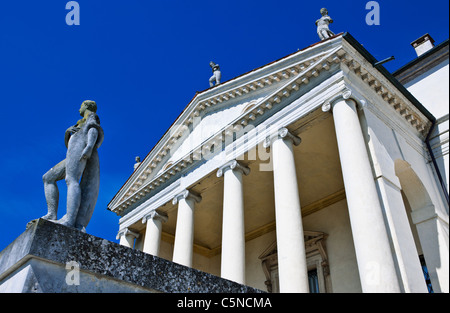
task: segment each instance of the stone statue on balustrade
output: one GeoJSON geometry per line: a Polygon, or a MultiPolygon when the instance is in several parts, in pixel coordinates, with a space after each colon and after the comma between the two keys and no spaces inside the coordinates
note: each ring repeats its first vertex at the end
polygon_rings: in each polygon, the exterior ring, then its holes
{"type": "Polygon", "coordinates": [[[214,81],[216,85],[220,84],[221,77],[221,73],[219,65],[214,63],[212,60],[210,63],[210,67],[212,68],[213,74],[209,79],[210,87],[214,87],[214,81]]]}
{"type": "Polygon", "coordinates": [[[321,40],[324,40],[330,37],[335,35],[329,28],[329,24],[334,22],[333,21],[329,15],[328,17],[328,12],[326,8],[322,8],[320,11],[322,17],[315,22],[317,26],[317,32],[321,40]]]}
{"type": "MultiPolygon", "coordinates": [[[[97,150],[103,142],[104,136],[97,113],[96,115],[97,107],[95,101],[87,100],[82,103],[79,111],[82,118],[75,125],[68,128],[65,133],[65,144],[67,148],[66,158],[50,169],[43,177],[45,198],[46,198],[48,213],[41,218],[56,221],[58,208],[59,196],[57,181],[65,179],[67,186],[67,209],[66,213],[57,223],[76,228],[84,232],[92,216],[98,196],[100,177],[99,158],[97,150]]],[[[28,227],[37,220],[28,223],[28,227]]]]}

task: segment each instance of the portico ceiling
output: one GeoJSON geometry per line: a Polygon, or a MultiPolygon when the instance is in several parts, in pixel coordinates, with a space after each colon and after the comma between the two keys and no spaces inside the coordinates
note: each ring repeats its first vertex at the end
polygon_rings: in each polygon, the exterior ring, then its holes
{"type": "MultiPolygon", "coordinates": [[[[306,125],[301,119],[288,128],[302,138],[302,143],[294,148],[300,197],[303,217],[345,198],[343,182],[338,153],[333,120],[330,115],[323,113],[318,113],[312,122],[310,119],[306,125]]],[[[218,178],[214,171],[189,189],[202,196],[202,201],[196,204],[194,228],[194,248],[197,252],[207,256],[213,256],[220,252],[222,228],[223,177],[218,178]]],[[[250,160],[246,158],[240,161],[251,169],[250,175],[243,177],[244,187],[245,225],[246,241],[262,234],[275,230],[275,218],[273,180],[273,171],[260,171],[260,166],[268,161],[250,160]]],[[[167,222],[163,224],[163,240],[172,242],[175,234],[177,215],[177,206],[169,202],[158,210],[167,213],[169,217],[167,222]]],[[[144,228],[143,223],[137,223],[136,227],[144,228]]]]}

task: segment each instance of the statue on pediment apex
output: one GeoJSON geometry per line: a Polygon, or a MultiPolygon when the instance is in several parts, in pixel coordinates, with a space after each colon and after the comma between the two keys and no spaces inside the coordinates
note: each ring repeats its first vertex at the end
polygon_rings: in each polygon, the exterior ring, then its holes
{"type": "Polygon", "coordinates": [[[320,11],[322,17],[315,22],[317,26],[317,32],[321,40],[324,40],[330,37],[335,35],[329,28],[329,24],[334,22],[333,21],[329,15],[328,17],[328,12],[326,8],[322,8],[320,11]]]}

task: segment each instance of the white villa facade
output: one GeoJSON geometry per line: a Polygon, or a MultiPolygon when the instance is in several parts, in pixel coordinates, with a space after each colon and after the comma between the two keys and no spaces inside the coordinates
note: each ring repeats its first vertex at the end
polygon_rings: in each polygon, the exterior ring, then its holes
{"type": "Polygon", "coordinates": [[[108,209],[120,216],[118,238],[123,245],[269,292],[428,292],[420,259],[425,260],[434,292],[449,292],[448,204],[425,143],[437,119],[382,66],[373,66],[376,61],[349,33],[337,35],[197,94],[110,202],[108,209]]]}

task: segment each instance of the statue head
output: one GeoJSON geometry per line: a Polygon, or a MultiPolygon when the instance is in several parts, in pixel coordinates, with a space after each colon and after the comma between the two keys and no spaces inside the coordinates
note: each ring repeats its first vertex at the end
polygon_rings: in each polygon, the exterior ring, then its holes
{"type": "Polygon", "coordinates": [[[323,16],[328,15],[328,12],[326,8],[322,8],[320,11],[321,15],[323,16]]]}
{"type": "Polygon", "coordinates": [[[79,111],[81,116],[84,116],[85,111],[87,110],[95,113],[97,109],[97,107],[96,102],[91,100],[86,100],[82,102],[81,106],[79,111]]]}
{"type": "Polygon", "coordinates": [[[212,61],[210,61],[209,65],[212,67],[214,67],[216,64],[212,61]]]}

